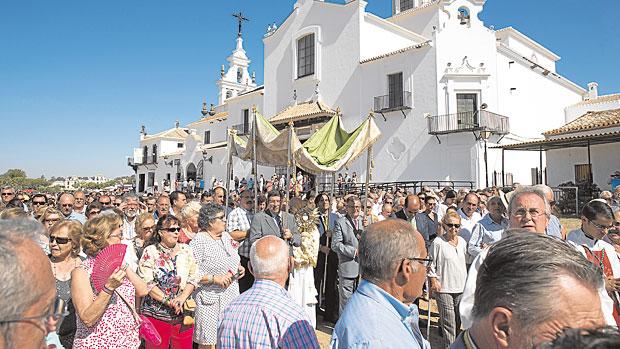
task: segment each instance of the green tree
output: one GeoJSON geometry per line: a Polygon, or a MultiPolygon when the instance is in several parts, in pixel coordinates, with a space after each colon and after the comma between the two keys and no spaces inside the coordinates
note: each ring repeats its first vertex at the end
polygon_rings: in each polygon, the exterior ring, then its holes
{"type": "Polygon", "coordinates": [[[2,176],[2,177],[15,178],[26,178],[26,173],[24,170],[20,169],[8,169],[2,176]]]}

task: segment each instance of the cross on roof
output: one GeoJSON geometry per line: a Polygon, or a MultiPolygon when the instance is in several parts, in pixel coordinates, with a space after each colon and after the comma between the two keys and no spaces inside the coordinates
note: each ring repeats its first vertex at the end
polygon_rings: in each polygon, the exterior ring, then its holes
{"type": "Polygon", "coordinates": [[[242,12],[238,12],[240,13],[234,13],[232,16],[237,18],[238,22],[238,37],[241,37],[242,33],[242,22],[245,21],[249,21],[249,19],[243,16],[242,12]]]}

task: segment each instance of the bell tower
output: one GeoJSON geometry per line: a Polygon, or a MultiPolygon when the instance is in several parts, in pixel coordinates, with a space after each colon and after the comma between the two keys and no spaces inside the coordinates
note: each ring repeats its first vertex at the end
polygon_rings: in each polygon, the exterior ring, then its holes
{"type": "Polygon", "coordinates": [[[224,103],[226,99],[233,97],[256,87],[255,76],[254,72],[250,77],[248,69],[250,62],[243,47],[242,30],[242,25],[244,21],[248,21],[241,12],[232,15],[238,19],[238,31],[236,41],[236,48],[227,59],[228,63],[228,69],[226,70],[224,65],[222,65],[220,74],[221,78],[217,83],[219,92],[218,97],[218,104],[220,105],[224,103]]]}

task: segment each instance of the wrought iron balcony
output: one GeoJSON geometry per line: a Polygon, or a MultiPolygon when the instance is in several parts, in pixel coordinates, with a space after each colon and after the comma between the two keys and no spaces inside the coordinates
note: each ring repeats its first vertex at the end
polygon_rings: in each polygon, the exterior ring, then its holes
{"type": "Polygon", "coordinates": [[[374,112],[381,113],[381,114],[392,111],[400,110],[405,116],[404,111],[412,108],[412,95],[410,91],[402,91],[402,94],[391,94],[380,96],[374,97],[374,112]]]}
{"type": "Polygon", "coordinates": [[[433,135],[437,135],[462,132],[487,131],[496,134],[503,135],[509,133],[509,118],[486,110],[480,110],[473,112],[465,112],[443,115],[432,116],[427,118],[429,134],[433,135]]]}
{"type": "Polygon", "coordinates": [[[237,133],[237,135],[246,135],[250,133],[251,131],[251,126],[250,124],[246,124],[242,123],[240,124],[236,124],[232,126],[232,130],[233,128],[237,133]]]}

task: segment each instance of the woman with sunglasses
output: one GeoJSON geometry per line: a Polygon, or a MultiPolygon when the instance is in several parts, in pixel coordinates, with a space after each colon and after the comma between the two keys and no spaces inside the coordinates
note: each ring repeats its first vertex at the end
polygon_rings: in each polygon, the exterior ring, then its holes
{"type": "Polygon", "coordinates": [[[448,348],[455,339],[460,329],[459,305],[467,276],[466,262],[467,242],[458,234],[461,227],[461,218],[459,214],[450,209],[443,217],[441,224],[445,233],[433,240],[429,251],[429,255],[432,261],[429,267],[430,288],[436,299],[439,310],[441,330],[443,335],[443,347],[448,348]]]}
{"type": "Polygon", "coordinates": [[[81,241],[84,252],[87,256],[86,260],[78,267],[73,270],[71,277],[71,293],[77,316],[76,321],[77,328],[73,348],[83,348],[136,349],[140,346],[139,327],[129,306],[119,297],[119,293],[131,304],[135,304],[135,298],[146,296],[148,292],[146,283],[130,268],[125,265],[115,270],[106,281],[103,288],[98,293],[92,286],[91,279],[97,255],[108,246],[121,243],[122,233],[122,216],[110,211],[101,214],[87,221],[84,226],[81,241]]]}
{"type": "Polygon", "coordinates": [[[46,234],[39,236],[40,245],[42,246],[46,254],[49,255],[51,251],[49,249],[49,232],[52,226],[64,220],[64,217],[61,212],[54,207],[46,207],[42,213],[39,219],[43,225],[45,229],[46,234]]]}
{"type": "Polygon", "coordinates": [[[75,308],[71,299],[71,274],[74,269],[80,265],[82,261],[79,255],[81,248],[80,242],[82,227],[81,223],[72,220],[59,222],[50,228],[49,246],[51,253],[49,256],[53,274],[55,278],[56,289],[59,298],[63,300],[67,306],[68,313],[57,332],[59,336],[61,344],[67,349],[72,348],[74,337],[76,330],[75,308]]]}
{"type": "Polygon", "coordinates": [[[152,213],[145,212],[141,214],[136,218],[136,222],[135,226],[136,236],[133,240],[133,243],[137,258],[140,259],[146,246],[153,236],[156,229],[157,222],[154,218],[152,213]]]}
{"type": "Polygon", "coordinates": [[[217,341],[217,331],[218,319],[221,313],[233,299],[239,295],[238,279],[243,277],[245,270],[240,264],[240,258],[237,252],[237,244],[225,230],[226,226],[226,220],[224,212],[224,207],[216,204],[211,203],[203,206],[200,211],[198,223],[201,230],[190,243],[195,258],[199,269],[200,283],[195,294],[196,303],[194,337],[194,342],[198,343],[200,349],[209,348],[214,348],[217,341]]]}
{"type": "Polygon", "coordinates": [[[182,311],[183,305],[198,284],[197,267],[192,251],[188,245],[178,242],[180,229],[179,221],[174,215],[163,215],[158,220],[156,232],[147,243],[141,258],[138,269],[138,275],[147,283],[150,294],[141,300],[141,313],[149,319],[157,329],[162,339],[161,345],[155,346],[147,341],[146,348],[188,348],[192,347],[193,325],[184,325],[182,311]]]}

